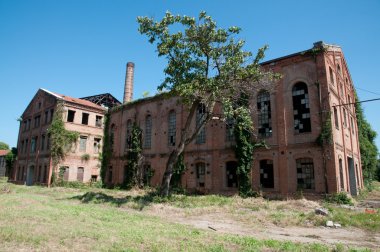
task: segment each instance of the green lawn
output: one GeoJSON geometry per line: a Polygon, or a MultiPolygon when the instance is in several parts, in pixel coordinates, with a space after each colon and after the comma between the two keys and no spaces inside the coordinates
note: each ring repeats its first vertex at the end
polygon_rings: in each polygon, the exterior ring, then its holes
{"type": "MultiPolygon", "coordinates": [[[[343,246],[330,247],[320,244],[306,244],[268,240],[259,240],[249,237],[233,235],[225,235],[212,231],[196,229],[185,225],[175,224],[145,213],[141,209],[162,200],[149,194],[143,195],[125,196],[125,192],[121,192],[102,189],[91,189],[47,188],[36,186],[30,187],[8,184],[2,179],[0,183],[0,251],[95,251],[262,251],[317,251],[342,250],[343,246]]],[[[203,207],[225,207],[233,204],[238,199],[219,196],[195,197],[177,196],[166,201],[174,206],[186,208],[203,207]]]]}

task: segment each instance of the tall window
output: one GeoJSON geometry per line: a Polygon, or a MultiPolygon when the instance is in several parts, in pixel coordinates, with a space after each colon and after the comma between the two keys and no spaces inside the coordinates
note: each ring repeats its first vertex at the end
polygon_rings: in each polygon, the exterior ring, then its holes
{"type": "MultiPolygon", "coordinates": [[[[200,124],[201,124],[204,122],[206,114],[206,106],[203,104],[199,104],[196,115],[196,128],[198,128],[200,124]]],[[[199,132],[196,138],[196,143],[198,144],[202,144],[206,142],[206,133],[204,125],[199,132]]]]}
{"type": "Polygon", "coordinates": [[[313,160],[309,158],[301,158],[303,159],[298,159],[296,160],[297,178],[297,188],[300,189],[315,189],[314,173],[313,160]]]}
{"type": "Polygon", "coordinates": [[[226,141],[229,142],[234,141],[235,139],[234,130],[235,122],[234,118],[230,117],[229,116],[226,120],[226,141]]]}
{"type": "Polygon", "coordinates": [[[36,150],[37,140],[38,138],[37,137],[33,137],[31,140],[31,153],[34,153],[36,150]]]}
{"type": "Polygon", "coordinates": [[[274,178],[273,165],[273,161],[271,160],[260,160],[260,183],[263,188],[274,188],[274,178]]]}
{"type": "Polygon", "coordinates": [[[346,110],[347,109],[343,108],[344,123],[344,127],[345,127],[349,126],[347,124],[347,115],[346,110]]]}
{"type": "Polygon", "coordinates": [[[329,67],[330,82],[330,84],[334,85],[335,84],[334,81],[333,71],[331,67],[329,67]]]}
{"type": "Polygon", "coordinates": [[[54,109],[51,109],[50,112],[49,122],[51,122],[53,118],[54,114],[54,109]]]}
{"type": "Polygon", "coordinates": [[[271,114],[270,95],[268,91],[262,91],[258,94],[257,99],[258,120],[258,132],[259,136],[264,137],[269,137],[272,135],[271,114]]]}
{"type": "Polygon", "coordinates": [[[43,134],[41,138],[41,148],[40,146],[41,151],[44,150],[45,144],[45,135],[43,134]]]}
{"type": "Polygon", "coordinates": [[[337,108],[335,106],[333,109],[334,116],[334,120],[336,129],[339,129],[339,125],[338,116],[337,108]]]}
{"type": "Polygon", "coordinates": [[[151,115],[147,115],[145,119],[145,131],[144,144],[144,148],[151,148],[152,130],[152,117],[151,115]]]}
{"type": "Polygon", "coordinates": [[[340,187],[341,191],[344,191],[344,183],[343,168],[342,160],[343,159],[339,158],[339,166],[340,182],[340,187]]]}
{"type": "Polygon", "coordinates": [[[79,151],[84,152],[86,151],[87,140],[87,136],[80,136],[80,140],[79,151]]]}
{"type": "Polygon", "coordinates": [[[171,146],[175,146],[176,142],[176,112],[173,110],[169,112],[168,119],[168,145],[171,146]]]}
{"type": "Polygon", "coordinates": [[[310,111],[309,104],[309,100],[308,89],[306,84],[302,82],[299,82],[293,86],[292,92],[293,102],[294,124],[294,128],[296,133],[298,133],[311,132],[310,111]]]}
{"type": "Polygon", "coordinates": [[[131,148],[132,138],[132,121],[130,120],[127,121],[126,129],[126,133],[125,150],[126,150],[131,148]]]}
{"type": "Polygon", "coordinates": [[[44,114],[44,119],[45,119],[44,123],[47,124],[48,122],[48,115],[49,111],[47,109],[44,114]]]}

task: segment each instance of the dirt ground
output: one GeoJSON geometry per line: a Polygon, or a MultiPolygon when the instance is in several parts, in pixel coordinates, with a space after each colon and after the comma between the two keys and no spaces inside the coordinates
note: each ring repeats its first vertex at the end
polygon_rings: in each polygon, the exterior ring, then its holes
{"type": "MultiPolygon", "coordinates": [[[[224,212],[220,209],[216,211],[211,210],[205,211],[188,211],[164,205],[157,205],[152,209],[148,210],[149,214],[165,219],[171,222],[183,224],[206,230],[227,234],[234,234],[254,237],[260,239],[269,239],[307,243],[338,244],[347,245],[351,247],[364,247],[380,251],[380,233],[367,231],[356,228],[330,228],[322,226],[318,227],[310,225],[310,227],[289,225],[276,225],[264,217],[260,219],[261,212],[259,211],[247,216],[254,218],[251,222],[244,218],[238,219],[239,213],[246,209],[238,209],[234,214],[228,211],[224,212]]],[[[319,204],[315,202],[305,200],[303,201],[291,201],[287,203],[278,203],[277,209],[282,204],[287,204],[290,209],[295,204],[304,211],[313,211],[319,204]]],[[[371,206],[375,207],[380,205],[380,194],[374,195],[359,203],[356,209],[371,206]]]]}

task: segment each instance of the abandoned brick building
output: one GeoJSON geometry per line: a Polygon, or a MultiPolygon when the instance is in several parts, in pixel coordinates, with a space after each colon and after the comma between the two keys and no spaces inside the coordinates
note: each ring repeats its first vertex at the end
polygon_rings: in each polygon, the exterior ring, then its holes
{"type": "MultiPolygon", "coordinates": [[[[257,138],[266,142],[270,149],[263,148],[255,150],[251,176],[253,189],[282,195],[291,194],[301,190],[306,193],[331,193],[343,191],[356,195],[363,186],[363,182],[354,101],[354,88],[341,47],[318,42],[310,49],[262,63],[263,68],[279,73],[283,76],[272,90],[262,90],[250,101],[257,107],[252,113],[257,138]],[[332,143],[318,144],[317,140],[329,124],[326,122],[331,122],[332,143]]],[[[150,185],[156,186],[160,184],[165,168],[168,155],[177,142],[187,112],[177,97],[167,98],[159,95],[138,100],[132,102],[134,63],[128,63],[125,84],[123,106],[109,94],[87,97],[78,99],[56,94],[40,88],[23,114],[20,126],[18,143],[19,155],[12,178],[16,182],[29,184],[38,183],[49,184],[52,173],[52,163],[49,151],[49,135],[47,131],[58,101],[64,101],[64,112],[63,118],[66,128],[80,133],[77,145],[69,152],[67,157],[58,167],[65,167],[64,179],[84,181],[95,180],[99,175],[99,167],[98,152],[103,140],[103,121],[107,108],[111,108],[108,133],[112,143],[112,156],[106,171],[105,183],[109,185],[122,184],[125,180],[127,160],[125,158],[133,123],[137,124],[143,131],[142,145],[144,158],[143,163],[144,170],[153,174],[149,181],[150,185]],[[82,157],[88,153],[86,160],[82,157]]],[[[180,179],[181,186],[187,190],[207,193],[235,193],[237,189],[237,164],[234,152],[234,139],[231,124],[220,120],[212,120],[185,150],[184,161],[186,168],[180,179]]],[[[214,111],[220,115],[223,111],[214,111]]],[[[201,107],[197,113],[202,113],[201,107]]]]}
{"type": "MultiPolygon", "coordinates": [[[[262,63],[263,67],[283,75],[273,90],[261,90],[251,102],[256,105],[256,111],[251,111],[258,138],[266,141],[270,148],[263,148],[255,151],[251,175],[253,189],[278,194],[291,194],[301,190],[306,193],[331,193],[343,191],[356,195],[363,184],[355,109],[354,104],[354,88],[341,47],[317,42],[312,49],[279,58],[262,63]],[[331,131],[332,135],[331,144],[317,144],[324,126],[328,128],[328,121],[332,124],[331,131]]],[[[176,97],[167,99],[160,95],[130,102],[133,85],[133,63],[128,63],[127,68],[124,105],[111,110],[109,134],[111,138],[113,150],[111,161],[107,169],[105,183],[110,184],[121,184],[125,179],[127,162],[125,158],[133,123],[139,125],[143,132],[142,146],[144,159],[143,166],[145,171],[154,172],[149,183],[154,186],[160,186],[169,152],[177,142],[187,112],[176,97]]],[[[184,157],[186,169],[181,178],[181,186],[188,190],[209,193],[233,193],[237,191],[236,159],[233,151],[234,139],[229,123],[214,119],[201,131],[196,139],[186,147],[184,157]]],[[[215,110],[216,114],[223,112],[215,110]]],[[[202,113],[201,107],[198,113],[202,113]]]]}
{"type": "Polygon", "coordinates": [[[76,144],[71,148],[66,157],[61,163],[57,165],[55,172],[58,174],[59,169],[63,169],[63,179],[71,181],[79,181],[86,182],[98,179],[100,167],[99,154],[101,150],[103,135],[103,125],[104,115],[109,107],[115,106],[121,104],[111,94],[105,94],[87,97],[79,99],[57,94],[44,89],[39,89],[31,101],[22,115],[20,125],[18,140],[18,158],[12,175],[9,179],[17,183],[25,183],[26,185],[39,184],[43,184],[50,185],[53,172],[52,160],[50,152],[51,141],[51,137],[48,129],[52,122],[54,112],[57,110],[58,102],[63,104],[63,119],[66,129],[79,133],[79,138],[76,144]]]}

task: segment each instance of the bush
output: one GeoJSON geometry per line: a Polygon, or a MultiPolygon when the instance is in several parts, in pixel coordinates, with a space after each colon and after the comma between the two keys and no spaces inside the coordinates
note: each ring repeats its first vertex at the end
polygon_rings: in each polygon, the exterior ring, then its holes
{"type": "Polygon", "coordinates": [[[344,192],[342,192],[338,193],[329,195],[326,196],[325,200],[330,203],[342,204],[349,205],[353,205],[352,199],[348,194],[344,192]]]}

